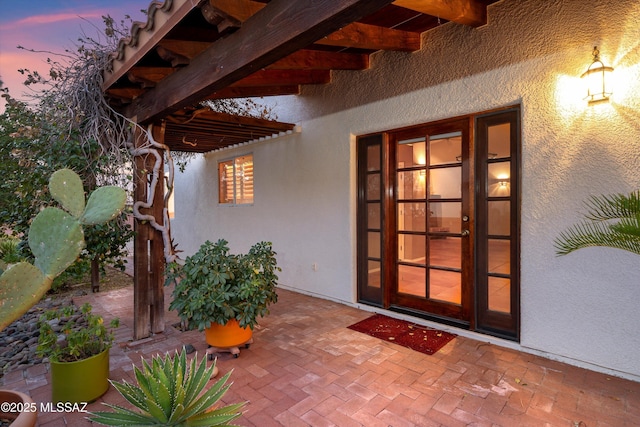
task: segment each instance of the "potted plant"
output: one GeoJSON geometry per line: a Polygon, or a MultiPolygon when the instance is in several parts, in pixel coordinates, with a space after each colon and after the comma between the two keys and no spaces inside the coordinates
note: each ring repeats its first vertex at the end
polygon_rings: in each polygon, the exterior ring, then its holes
{"type": "Polygon", "coordinates": [[[56,310],[49,310],[40,317],[40,332],[37,350],[38,355],[49,359],[50,366],[53,402],[91,402],[101,396],[108,390],[109,362],[109,350],[114,340],[113,330],[119,326],[119,319],[113,319],[107,328],[101,316],[93,314],[91,305],[86,303],[79,310],[74,306],[66,306],[56,310]]]}
{"type": "MultiPolygon", "coordinates": [[[[205,335],[208,344],[213,347],[224,348],[232,348],[249,342],[258,319],[269,313],[268,306],[277,301],[276,287],[278,278],[275,272],[279,271],[271,242],[260,242],[251,247],[247,254],[230,255],[227,240],[221,239],[214,243],[206,241],[194,255],[186,258],[183,266],[174,263],[167,268],[167,284],[175,282],[170,309],[177,311],[183,322],[191,329],[207,330],[205,335]]],[[[238,353],[233,352],[236,357],[238,353]]]]}
{"type": "Polygon", "coordinates": [[[110,426],[228,426],[231,421],[241,416],[240,410],[246,403],[217,406],[220,400],[231,386],[227,382],[231,374],[231,370],[210,387],[206,387],[215,375],[215,363],[207,369],[204,357],[198,365],[196,356],[188,364],[184,350],[178,355],[173,356],[166,354],[164,358],[155,356],[150,364],[143,360],[141,370],[134,365],[134,372],[138,385],[125,382],[111,382],[122,396],[138,410],[132,410],[116,405],[104,404],[115,410],[111,412],[96,412],[91,414],[91,421],[100,424],[110,426]]]}
{"type": "MultiPolygon", "coordinates": [[[[34,263],[20,262],[2,267],[0,273],[0,331],[19,318],[38,302],[51,287],[53,280],[76,260],[84,246],[83,225],[103,224],[112,219],[121,212],[125,205],[126,193],[122,189],[112,186],[101,187],[95,190],[86,202],[82,182],[79,176],[69,169],[62,169],[53,174],[49,182],[49,191],[62,208],[48,207],[39,212],[31,224],[28,236],[29,245],[35,258],[34,263]]],[[[15,407],[28,409],[19,415],[13,411],[3,416],[23,418],[36,405],[32,400],[27,400],[28,396],[8,390],[0,390],[0,402],[23,402],[15,407]]],[[[35,425],[35,418],[32,423],[28,420],[26,425],[35,425]]]]}

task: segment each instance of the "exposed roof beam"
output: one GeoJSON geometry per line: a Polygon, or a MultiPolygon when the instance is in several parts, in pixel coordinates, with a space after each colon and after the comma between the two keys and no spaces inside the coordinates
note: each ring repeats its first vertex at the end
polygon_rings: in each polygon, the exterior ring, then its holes
{"type": "Polygon", "coordinates": [[[189,64],[190,60],[208,48],[213,43],[207,42],[181,40],[170,40],[164,39],[159,42],[156,50],[159,56],[166,61],[170,62],[173,67],[180,65],[185,65],[189,64]]]}
{"type": "Polygon", "coordinates": [[[476,27],[486,24],[486,5],[476,0],[394,0],[394,5],[417,11],[425,14],[434,16],[461,24],[476,27]]]}
{"type": "Polygon", "coordinates": [[[288,70],[268,69],[258,71],[232,84],[231,87],[250,87],[271,86],[319,84],[325,84],[330,82],[330,70],[288,70]]]}
{"type": "Polygon", "coordinates": [[[150,8],[146,25],[135,21],[130,32],[138,34],[130,38],[136,40],[136,46],[127,46],[130,39],[123,39],[117,51],[123,54],[123,58],[116,58],[111,62],[112,70],[105,71],[104,81],[102,87],[105,90],[114,84],[125,74],[132,65],[136,63],[155,47],[158,42],[194,8],[197,7],[198,2],[191,0],[174,0],[171,2],[165,2],[165,4],[170,5],[173,10],[170,14],[164,13],[157,13],[156,8],[150,8]],[[145,27],[154,27],[159,29],[155,31],[145,31],[145,27]],[[133,53],[129,58],[124,52],[130,49],[133,53]],[[122,60],[127,57],[126,61],[122,60]]]}
{"type": "Polygon", "coordinates": [[[266,6],[266,4],[248,0],[209,0],[209,4],[210,6],[226,15],[230,18],[235,20],[241,23],[245,21],[262,9],[266,6]]]}
{"type": "Polygon", "coordinates": [[[269,69],[329,69],[352,70],[360,70],[369,68],[369,55],[365,54],[356,54],[310,50],[300,50],[278,61],[267,67],[269,69]]]}
{"type": "Polygon", "coordinates": [[[421,38],[419,34],[415,33],[371,25],[354,22],[338,31],[316,41],[316,44],[377,50],[416,51],[420,49],[421,45],[421,38]]]}
{"type": "Polygon", "coordinates": [[[139,96],[144,93],[144,89],[140,88],[109,88],[106,92],[109,97],[117,99],[125,103],[129,103],[133,99],[139,96]]]}
{"type": "Polygon", "coordinates": [[[207,97],[208,100],[234,98],[256,97],[267,96],[296,95],[300,94],[300,88],[296,85],[285,85],[283,86],[248,87],[228,87],[215,92],[207,97]]]}
{"type": "Polygon", "coordinates": [[[155,87],[158,82],[176,71],[176,69],[167,67],[133,67],[127,74],[128,79],[133,83],[137,83],[144,87],[155,87]]]}
{"type": "Polygon", "coordinates": [[[247,20],[239,30],[218,41],[191,61],[190,65],[179,70],[158,83],[156,87],[145,94],[135,99],[126,111],[127,117],[135,117],[139,123],[145,123],[163,117],[180,108],[196,103],[216,91],[224,88],[290,54],[311,44],[317,40],[389,4],[393,0],[272,0],[267,6],[247,20]]]}
{"type": "MultiPolygon", "coordinates": [[[[386,50],[415,51],[420,49],[420,35],[413,33],[407,32],[376,26],[358,23],[352,23],[331,34],[316,41],[316,44],[374,50],[386,50]]],[[[241,23],[247,20],[257,12],[266,6],[266,4],[247,0],[209,0],[209,4],[216,9],[241,23]]]]}
{"type": "MultiPolygon", "coordinates": [[[[307,49],[298,51],[269,66],[268,68],[279,69],[328,69],[359,70],[368,68],[369,64],[369,56],[365,54],[357,54],[311,50],[307,49]]],[[[187,65],[196,56],[212,45],[208,42],[200,42],[181,40],[163,40],[158,44],[157,53],[165,60],[171,62],[174,67],[178,65],[187,65]]]]}

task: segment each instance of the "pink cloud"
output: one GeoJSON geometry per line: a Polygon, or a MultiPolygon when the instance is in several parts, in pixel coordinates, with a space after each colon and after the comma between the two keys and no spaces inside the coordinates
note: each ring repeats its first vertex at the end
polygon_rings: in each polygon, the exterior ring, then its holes
{"type": "Polygon", "coordinates": [[[26,26],[33,26],[50,24],[82,18],[88,19],[95,18],[100,18],[101,16],[106,14],[106,12],[101,10],[97,11],[66,13],[59,13],[43,15],[36,15],[27,17],[16,21],[12,21],[2,25],[0,25],[0,30],[4,31],[19,28],[26,26]]]}

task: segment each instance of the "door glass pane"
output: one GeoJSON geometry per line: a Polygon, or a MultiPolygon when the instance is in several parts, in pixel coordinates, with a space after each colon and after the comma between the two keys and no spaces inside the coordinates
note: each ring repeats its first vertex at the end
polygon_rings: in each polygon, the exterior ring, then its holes
{"type": "Polygon", "coordinates": [[[429,262],[430,266],[434,266],[452,268],[461,269],[462,264],[461,255],[461,238],[457,237],[443,237],[437,236],[429,238],[429,262]]]}
{"type": "Polygon", "coordinates": [[[377,171],[381,170],[381,145],[375,144],[377,145],[371,145],[367,147],[367,171],[377,171]]]}
{"type": "Polygon", "coordinates": [[[380,288],[381,284],[381,263],[377,261],[373,261],[369,260],[368,263],[368,277],[367,286],[376,288],[380,288]]]}
{"type": "Polygon", "coordinates": [[[488,187],[487,192],[489,197],[508,197],[510,194],[510,161],[506,161],[502,162],[488,164],[488,178],[487,183],[488,187]]]}
{"type": "Polygon", "coordinates": [[[426,264],[426,244],[425,246],[426,239],[426,235],[413,235],[399,234],[398,239],[398,257],[400,261],[422,264],[426,264]]]}
{"type": "Polygon", "coordinates": [[[488,235],[510,236],[510,201],[488,201],[488,235]]]}
{"type": "Polygon", "coordinates": [[[432,165],[455,164],[460,162],[462,153],[461,132],[454,132],[452,133],[430,136],[429,141],[429,164],[432,165]]]}
{"type": "Polygon", "coordinates": [[[426,297],[426,268],[403,265],[398,265],[398,292],[420,297],[426,297]]]}
{"type": "Polygon", "coordinates": [[[510,242],[507,240],[488,239],[488,264],[487,268],[489,273],[510,274],[511,270],[510,265],[510,242]]]}
{"type": "Polygon", "coordinates": [[[398,141],[397,154],[397,161],[398,167],[405,167],[422,166],[426,165],[425,142],[425,138],[421,137],[402,141],[398,141]]]}
{"type": "Polygon", "coordinates": [[[426,203],[418,203],[398,202],[398,217],[397,219],[399,231],[414,231],[421,232],[426,231],[426,203]]]}
{"type": "Polygon", "coordinates": [[[503,123],[498,125],[488,126],[488,159],[511,157],[510,140],[510,123],[503,123]]]}
{"type": "Polygon", "coordinates": [[[367,227],[370,229],[381,229],[381,220],[380,215],[381,207],[381,203],[376,202],[372,203],[368,203],[367,208],[367,217],[368,215],[367,227]]]}
{"type": "Polygon", "coordinates": [[[493,277],[489,276],[488,279],[488,310],[510,313],[510,295],[511,291],[510,286],[511,281],[507,278],[493,277]]]}
{"type": "Polygon", "coordinates": [[[432,169],[429,172],[429,185],[430,197],[437,196],[441,198],[461,198],[461,176],[462,168],[457,166],[455,167],[451,167],[432,169]]]}
{"type": "Polygon", "coordinates": [[[367,258],[381,258],[380,237],[380,232],[368,232],[368,249],[367,258]]]}
{"type": "Polygon", "coordinates": [[[430,232],[460,233],[461,229],[461,202],[431,202],[429,205],[430,209],[429,228],[430,232]]]}
{"type": "Polygon", "coordinates": [[[461,304],[461,273],[434,269],[429,269],[429,298],[453,303],[457,304],[461,304]]]}
{"type": "Polygon", "coordinates": [[[398,172],[398,199],[425,199],[426,190],[425,192],[426,181],[425,170],[415,170],[413,171],[404,171],[398,172]]]}
{"type": "Polygon", "coordinates": [[[366,200],[381,200],[380,179],[380,174],[367,174],[367,179],[366,200]]]}

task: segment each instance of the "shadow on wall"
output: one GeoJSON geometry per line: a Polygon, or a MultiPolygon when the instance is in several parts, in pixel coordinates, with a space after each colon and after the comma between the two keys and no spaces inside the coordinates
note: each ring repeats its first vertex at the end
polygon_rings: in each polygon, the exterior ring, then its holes
{"type": "MultiPolygon", "coordinates": [[[[624,57],[636,55],[639,39],[637,23],[640,18],[640,6],[633,1],[619,2],[601,1],[585,9],[583,1],[572,0],[560,2],[528,2],[510,1],[498,2],[488,7],[488,25],[477,28],[451,23],[447,23],[423,34],[422,49],[414,53],[387,52],[372,55],[371,69],[356,73],[348,71],[335,71],[330,84],[303,86],[300,97],[315,106],[310,110],[319,115],[324,115],[451,82],[493,70],[555,55],[559,52],[575,51],[577,61],[572,64],[563,64],[564,72],[579,73],[583,63],[580,54],[586,46],[601,43],[604,51],[613,52],[613,46],[618,49],[613,66],[638,63],[637,59],[624,57]],[[610,20],[614,17],[625,21],[613,26],[610,20]],[[365,100],[362,93],[361,87],[367,87],[365,100]],[[341,93],[341,97],[331,97],[334,92],[341,93]],[[394,82],[389,81],[388,76],[394,76],[394,82]],[[567,66],[576,68],[570,72],[567,66]]],[[[591,59],[587,50],[584,61],[591,59]]],[[[553,70],[560,74],[563,70],[553,70]]]]}

